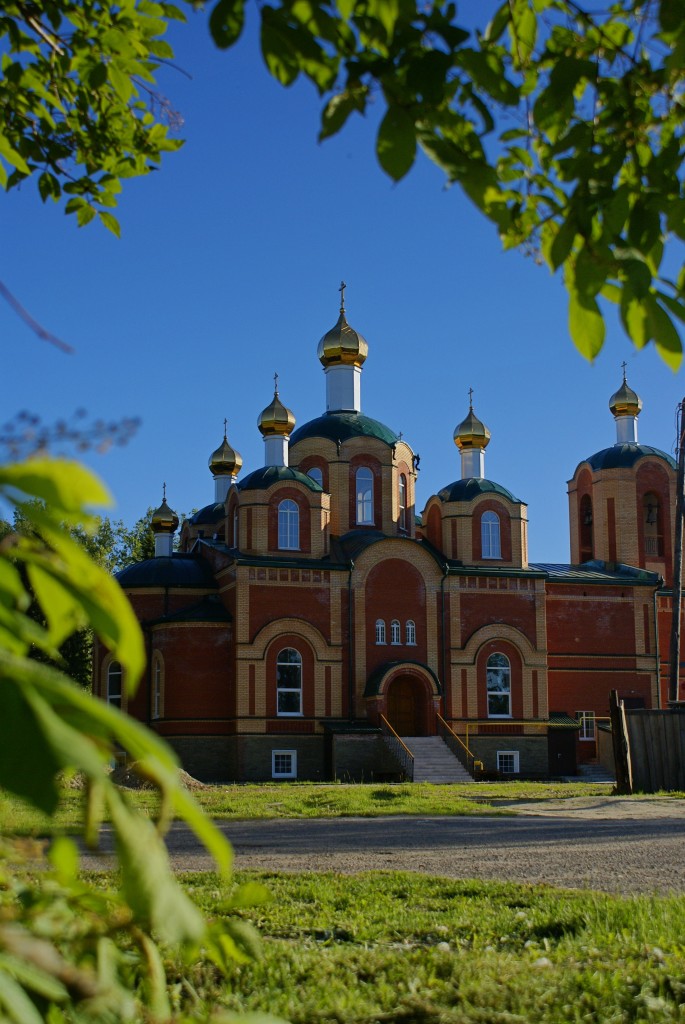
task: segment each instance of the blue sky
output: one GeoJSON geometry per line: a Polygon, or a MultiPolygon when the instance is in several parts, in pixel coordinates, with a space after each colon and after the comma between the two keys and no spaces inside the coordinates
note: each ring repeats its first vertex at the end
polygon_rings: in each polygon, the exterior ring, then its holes
{"type": "Polygon", "coordinates": [[[255,420],[273,394],[273,373],[280,375],[280,394],[300,425],[325,411],[325,379],[315,353],[319,338],[337,319],[340,279],[347,281],[347,319],[370,343],[362,380],[362,410],[402,433],[421,459],[416,506],[461,474],[452,431],[468,410],[468,387],[474,387],[474,409],[491,430],[485,473],[528,503],[530,556],[533,561],[569,560],[566,484],[579,461],[616,440],[607,400],[621,382],[621,362],[627,360],[629,382],[644,400],[639,439],[671,453],[675,436],[675,408],[685,392],[685,377],[671,373],[651,348],[638,354],[624,337],[610,308],[608,340],[594,366],[582,360],[567,335],[565,294],[560,279],[517,252],[503,254],[494,228],[422,157],[406,180],[394,185],[377,166],[374,155],[375,114],[351,122],[341,135],[320,145],[316,141],[320,102],[306,82],[285,90],[268,77],[252,29],[233,52],[215,51],[200,13],[170,35],[179,63],[192,78],[167,69],[160,86],[184,118],[182,151],[166,158],[159,172],[126,184],[118,212],[123,234],[119,241],[97,223],[80,230],[54,203],[44,207],[31,184],[4,197],[0,277],[36,319],[76,348],[70,357],[42,342],[0,301],[0,332],[5,343],[3,421],[26,408],[50,422],[85,407],[92,418],[141,417],[141,428],[127,447],[86,456],[116,497],[110,513],[131,523],[160,500],[163,480],[173,508],[184,513],[214,500],[207,458],[220,441],[227,416],[229,440],[244,456],[243,475],[264,463],[264,450],[255,420]]]}

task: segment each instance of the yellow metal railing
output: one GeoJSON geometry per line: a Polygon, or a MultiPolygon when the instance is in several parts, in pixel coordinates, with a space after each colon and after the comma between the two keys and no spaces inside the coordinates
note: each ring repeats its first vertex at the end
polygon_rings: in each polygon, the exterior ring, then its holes
{"type": "Polygon", "coordinates": [[[401,738],[386,718],[381,713],[380,720],[382,729],[385,735],[386,740],[394,751],[404,770],[409,779],[413,781],[414,771],[414,755],[401,738]]]}
{"type": "Polygon", "coordinates": [[[483,767],[482,761],[478,760],[468,746],[438,712],[436,716],[440,727],[445,731],[451,739],[455,740],[463,752],[460,758],[458,751],[453,751],[471,774],[477,771],[482,771],[483,767]]]}

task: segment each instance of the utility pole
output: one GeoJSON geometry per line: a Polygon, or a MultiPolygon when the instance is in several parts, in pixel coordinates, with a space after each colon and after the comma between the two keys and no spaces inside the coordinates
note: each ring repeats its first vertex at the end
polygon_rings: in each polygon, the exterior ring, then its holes
{"type": "Polygon", "coordinates": [[[675,540],[673,582],[673,597],[670,647],[669,702],[678,702],[679,693],[680,638],[681,626],[682,571],[683,549],[683,518],[685,510],[685,429],[684,421],[685,407],[685,398],[678,407],[677,416],[677,448],[678,466],[676,490],[675,519],[675,540]]]}

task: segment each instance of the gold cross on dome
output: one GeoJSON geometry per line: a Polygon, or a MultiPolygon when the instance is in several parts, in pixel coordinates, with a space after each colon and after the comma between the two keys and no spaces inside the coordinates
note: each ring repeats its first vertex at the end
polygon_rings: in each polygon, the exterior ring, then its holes
{"type": "Polygon", "coordinates": [[[470,387],[468,391],[470,408],[472,410],[473,406],[472,399],[474,391],[472,387],[470,387]]]}
{"type": "Polygon", "coordinates": [[[224,418],[224,439],[226,439],[227,435],[227,418],[224,418]]]}
{"type": "Polygon", "coordinates": [[[279,394],[278,393],[278,383],[279,377],[278,372],[274,373],[274,385],[275,395],[279,394]]]}
{"type": "Polygon", "coordinates": [[[164,481],[163,486],[163,502],[166,502],[166,484],[164,481]]]}
{"type": "Polygon", "coordinates": [[[342,280],[339,290],[341,294],[340,312],[344,312],[345,308],[345,295],[346,283],[342,280]]]}
{"type": "Polygon", "coordinates": [[[623,374],[623,378],[624,384],[626,381],[626,371],[627,365],[626,361],[623,361],[621,365],[622,366],[623,374]]]}

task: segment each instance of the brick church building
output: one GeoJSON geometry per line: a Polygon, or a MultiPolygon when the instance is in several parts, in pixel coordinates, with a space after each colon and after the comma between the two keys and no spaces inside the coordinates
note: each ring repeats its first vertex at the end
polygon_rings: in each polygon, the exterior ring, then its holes
{"type": "Polygon", "coordinates": [[[420,514],[415,505],[418,458],[404,438],[361,411],[361,380],[368,342],[346,322],[343,291],[339,320],[320,340],[317,353],[325,373],[326,413],[299,427],[277,390],[257,422],[264,439],[265,465],[247,474],[226,436],[208,461],[215,488],[214,501],[185,521],[175,544],[178,519],[165,500],[153,516],[157,557],[130,566],[117,575],[141,622],[149,651],[147,673],[134,699],[122,693],[121,667],[102,646],[95,651],[95,691],[147,723],[170,742],[191,774],[209,780],[401,778],[415,737],[440,736],[468,770],[536,778],[575,773],[577,763],[595,758],[597,723],[606,716],[612,688],[632,707],[665,706],[673,553],[676,466],[669,454],[638,442],[637,421],[642,403],[625,379],[608,403],[616,425],[616,442],[580,462],[569,483],[571,564],[529,564],[526,505],[485,473],[485,453],[491,435],[472,407],[453,434],[461,459],[461,476],[430,497],[420,514]]]}

